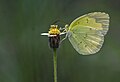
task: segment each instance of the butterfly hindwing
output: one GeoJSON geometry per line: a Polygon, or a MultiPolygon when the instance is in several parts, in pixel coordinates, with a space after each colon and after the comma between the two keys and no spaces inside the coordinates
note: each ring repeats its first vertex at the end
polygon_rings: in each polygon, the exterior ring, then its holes
{"type": "Polygon", "coordinates": [[[77,52],[81,54],[86,55],[93,54],[99,51],[104,41],[104,37],[101,33],[101,32],[86,26],[79,26],[78,25],[79,29],[77,29],[77,32],[75,28],[72,32],[70,30],[70,35],[68,36],[69,40],[77,52]]]}

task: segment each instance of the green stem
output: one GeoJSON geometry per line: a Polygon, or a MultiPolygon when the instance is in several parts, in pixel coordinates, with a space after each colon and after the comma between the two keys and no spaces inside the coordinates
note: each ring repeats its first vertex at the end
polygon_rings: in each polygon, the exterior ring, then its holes
{"type": "Polygon", "coordinates": [[[54,53],[53,54],[53,58],[54,70],[54,82],[57,82],[57,56],[56,49],[53,49],[54,53]]]}

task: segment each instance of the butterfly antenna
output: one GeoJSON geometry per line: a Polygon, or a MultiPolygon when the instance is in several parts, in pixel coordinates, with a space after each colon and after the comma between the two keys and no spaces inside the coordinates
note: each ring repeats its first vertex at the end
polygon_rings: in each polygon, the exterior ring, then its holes
{"type": "Polygon", "coordinates": [[[61,23],[67,25],[65,24],[69,24],[64,21],[61,20],[57,20],[52,23],[53,24],[61,23]]]}
{"type": "Polygon", "coordinates": [[[52,25],[56,24],[61,21],[59,20],[57,20],[53,22],[52,25]]]}

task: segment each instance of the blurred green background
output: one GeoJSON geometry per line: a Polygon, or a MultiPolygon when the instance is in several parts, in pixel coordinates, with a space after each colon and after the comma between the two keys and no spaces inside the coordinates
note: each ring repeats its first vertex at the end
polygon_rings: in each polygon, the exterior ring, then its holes
{"type": "MultiPolygon", "coordinates": [[[[60,20],[64,21],[69,24],[77,17],[90,12],[99,11],[109,13],[110,17],[110,28],[108,33],[105,37],[105,42],[102,48],[99,52],[94,55],[86,56],[79,55],[73,48],[69,41],[67,40],[64,41],[58,50],[57,54],[58,56],[58,82],[120,82],[120,31],[120,10],[119,8],[120,4],[120,0],[0,0],[0,82],[53,82],[53,67],[52,50],[49,48],[48,43],[48,38],[45,36],[40,36],[40,33],[49,31],[49,26],[56,20],[60,20]]],[[[59,24],[62,28],[64,25],[63,23],[59,23],[59,24]]]]}

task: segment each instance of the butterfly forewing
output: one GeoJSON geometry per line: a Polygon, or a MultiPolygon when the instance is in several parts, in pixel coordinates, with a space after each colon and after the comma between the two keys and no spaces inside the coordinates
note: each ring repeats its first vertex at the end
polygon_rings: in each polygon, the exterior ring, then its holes
{"type": "Polygon", "coordinates": [[[109,15],[105,13],[97,12],[93,12],[95,13],[90,13],[77,18],[77,19],[74,20],[70,25],[69,30],[75,29],[74,28],[74,26],[78,25],[89,26],[93,28],[95,28],[99,30],[101,30],[101,32],[105,35],[107,33],[109,24],[109,15]]]}

